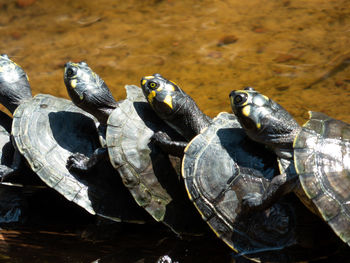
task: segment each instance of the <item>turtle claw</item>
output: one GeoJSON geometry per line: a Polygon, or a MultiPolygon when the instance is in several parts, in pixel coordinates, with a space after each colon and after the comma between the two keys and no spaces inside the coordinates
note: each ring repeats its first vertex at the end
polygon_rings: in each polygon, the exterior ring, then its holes
{"type": "Polygon", "coordinates": [[[88,167],[87,164],[89,160],[89,158],[84,155],[80,153],[75,153],[70,156],[69,156],[67,160],[66,167],[69,171],[78,172],[84,172],[88,171],[88,167]]]}
{"type": "Polygon", "coordinates": [[[254,192],[255,193],[249,193],[242,198],[242,211],[245,212],[252,212],[257,210],[261,207],[262,203],[262,195],[258,193],[254,192]]]}

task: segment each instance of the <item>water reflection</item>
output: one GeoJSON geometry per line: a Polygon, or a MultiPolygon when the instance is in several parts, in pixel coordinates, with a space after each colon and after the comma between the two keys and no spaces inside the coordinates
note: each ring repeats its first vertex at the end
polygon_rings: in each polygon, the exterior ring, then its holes
{"type": "MultiPolygon", "coordinates": [[[[33,229],[17,231],[18,230],[5,230],[1,231],[1,237],[2,241],[0,247],[0,262],[7,262],[29,263],[34,262],[56,262],[75,263],[79,262],[122,263],[137,263],[141,262],[150,263],[155,263],[162,255],[169,255],[174,261],[199,263],[206,262],[232,262],[231,251],[223,245],[221,241],[213,238],[205,238],[189,241],[182,241],[165,230],[162,225],[150,226],[129,225],[125,224],[116,229],[120,229],[112,240],[101,240],[82,239],[80,233],[59,229],[33,229]]],[[[85,230],[84,234],[89,231],[102,231],[95,229],[85,230]]]]}

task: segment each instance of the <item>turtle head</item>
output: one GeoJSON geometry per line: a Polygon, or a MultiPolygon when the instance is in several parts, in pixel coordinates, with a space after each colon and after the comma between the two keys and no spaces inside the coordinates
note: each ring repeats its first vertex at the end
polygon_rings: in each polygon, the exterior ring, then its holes
{"type": "Polygon", "coordinates": [[[252,140],[271,146],[277,152],[281,151],[281,149],[285,149],[291,148],[296,134],[300,128],[296,121],[294,119],[284,108],[274,101],[256,91],[253,88],[249,87],[242,90],[233,91],[229,94],[233,112],[234,112],[243,128],[244,128],[247,134],[252,140]]]}
{"type": "Polygon", "coordinates": [[[24,100],[32,98],[31,87],[30,87],[27,75],[21,67],[11,60],[9,58],[5,53],[0,56],[0,103],[4,105],[12,114],[20,103],[24,100]]]}
{"type": "Polygon", "coordinates": [[[199,108],[193,99],[188,95],[176,84],[172,81],[166,79],[159,74],[153,74],[155,75],[143,77],[141,80],[141,86],[144,94],[147,100],[158,116],[162,119],[171,127],[188,140],[190,140],[202,130],[210,124],[209,117],[204,114],[199,108]]]}
{"type": "Polygon", "coordinates": [[[75,105],[95,116],[101,123],[105,124],[111,112],[117,107],[117,103],[113,97],[109,89],[103,80],[94,72],[90,68],[84,61],[77,63],[69,62],[65,64],[64,75],[64,80],[68,93],[75,105]]]}
{"type": "Polygon", "coordinates": [[[155,111],[161,118],[166,119],[171,116],[175,113],[182,107],[182,103],[184,102],[183,97],[187,96],[175,83],[171,81],[166,79],[159,74],[155,74],[151,76],[146,76],[141,79],[141,86],[144,94],[147,100],[152,107],[155,111]]]}

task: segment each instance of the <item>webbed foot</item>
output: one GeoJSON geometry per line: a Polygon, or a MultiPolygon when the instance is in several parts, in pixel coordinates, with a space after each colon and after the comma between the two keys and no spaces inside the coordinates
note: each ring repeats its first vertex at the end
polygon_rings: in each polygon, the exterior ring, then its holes
{"type": "Polygon", "coordinates": [[[66,167],[69,171],[78,172],[85,172],[89,170],[88,164],[89,160],[89,158],[84,155],[80,153],[75,153],[70,156],[69,156],[67,160],[66,167]]]}
{"type": "Polygon", "coordinates": [[[242,212],[243,212],[247,213],[255,211],[260,210],[262,205],[262,195],[258,193],[254,192],[255,193],[249,193],[245,195],[242,199],[242,208],[241,206],[242,212]]]}

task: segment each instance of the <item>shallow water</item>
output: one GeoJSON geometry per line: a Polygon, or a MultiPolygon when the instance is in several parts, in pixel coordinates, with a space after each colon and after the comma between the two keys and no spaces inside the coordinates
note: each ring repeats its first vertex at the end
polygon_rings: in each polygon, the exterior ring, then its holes
{"type": "Polygon", "coordinates": [[[2,37],[0,47],[1,53],[6,53],[26,70],[30,78],[34,94],[47,93],[68,98],[62,79],[64,62],[85,60],[107,83],[118,100],[125,96],[123,84],[139,84],[140,77],[158,72],[175,81],[196,100],[199,105],[207,114],[214,116],[221,111],[230,111],[228,95],[231,90],[247,86],[252,86],[281,103],[300,121],[307,116],[307,110],[320,111],[345,121],[350,121],[349,107],[350,95],[350,21],[349,0],[334,1],[322,0],[306,1],[252,0],[248,1],[230,0],[201,1],[145,0],[114,1],[110,0],[93,1],[85,0],[73,1],[63,0],[58,2],[42,0],[23,8],[18,8],[13,0],[1,0],[0,32],[2,37]],[[226,45],[217,44],[232,42],[226,45]]]}
{"type": "MultiPolygon", "coordinates": [[[[234,0],[192,0],[184,1],[166,0],[92,1],[88,0],[70,1],[66,0],[56,1],[43,0],[33,1],[0,0],[0,53],[6,53],[26,70],[34,93],[46,93],[68,98],[63,81],[63,66],[68,61],[84,61],[103,78],[117,99],[125,97],[124,84],[138,84],[141,76],[159,73],[173,80],[192,96],[206,114],[214,116],[221,111],[230,111],[228,95],[231,90],[251,86],[278,101],[302,123],[307,117],[307,110],[320,111],[350,123],[350,21],[350,0],[333,1],[325,0],[304,1],[300,0],[252,0],[248,1],[234,0]],[[34,2],[19,8],[18,2],[34,2]]],[[[79,262],[78,258],[85,251],[77,248],[77,252],[67,256],[74,258],[72,262],[79,262]]],[[[33,258],[31,262],[45,262],[46,258],[41,260],[33,258]]],[[[81,257],[81,262],[89,262],[85,257],[81,257]]],[[[58,246],[57,252],[64,249],[58,246]]]]}

